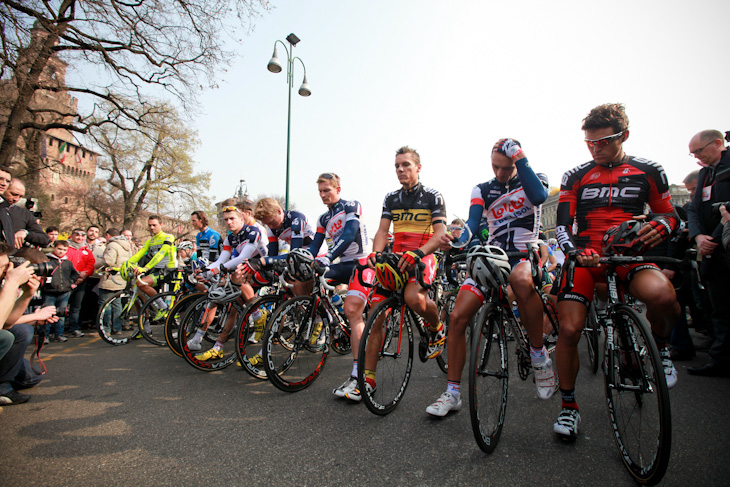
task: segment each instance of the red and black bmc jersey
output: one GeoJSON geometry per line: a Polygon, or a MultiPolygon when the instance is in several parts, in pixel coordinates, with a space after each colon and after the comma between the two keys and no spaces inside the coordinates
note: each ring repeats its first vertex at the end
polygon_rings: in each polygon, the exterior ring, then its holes
{"type": "Polygon", "coordinates": [[[645,205],[648,204],[654,214],[665,214],[673,230],[677,227],[678,222],[675,211],[671,203],[667,178],[661,165],[645,159],[625,155],[623,160],[611,166],[601,166],[592,161],[581,165],[565,173],[562,180],[557,213],[556,235],[561,248],[566,252],[573,249],[591,248],[602,254],[602,238],[608,228],[645,213],[645,205]]]}
{"type": "Polygon", "coordinates": [[[387,194],[384,200],[381,218],[392,220],[393,224],[394,243],[393,252],[403,252],[417,249],[427,242],[433,234],[432,221],[439,219],[445,221],[446,213],[444,199],[438,191],[425,187],[420,183],[408,190],[400,189],[387,194]]]}

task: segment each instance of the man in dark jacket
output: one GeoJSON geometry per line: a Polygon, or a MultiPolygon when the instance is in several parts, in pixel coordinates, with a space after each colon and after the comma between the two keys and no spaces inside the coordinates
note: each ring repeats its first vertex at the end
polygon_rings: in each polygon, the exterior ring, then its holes
{"type": "Polygon", "coordinates": [[[730,376],[730,298],[730,278],[730,267],[727,262],[725,250],[721,243],[723,227],[719,210],[712,207],[713,203],[730,201],[730,154],[724,145],[723,134],[715,130],[705,130],[695,135],[689,142],[690,154],[694,156],[703,167],[699,175],[698,182],[688,216],[690,232],[690,237],[695,239],[699,250],[703,257],[701,265],[701,274],[708,289],[712,306],[712,317],[715,339],[709,351],[710,361],[700,366],[687,368],[690,374],[709,376],[730,376]]]}
{"type": "Polygon", "coordinates": [[[0,241],[5,241],[8,245],[13,246],[15,242],[13,224],[8,209],[11,203],[9,202],[2,196],[7,189],[11,181],[11,175],[7,168],[0,166],[0,241]]]}
{"type": "Polygon", "coordinates": [[[14,236],[15,248],[20,248],[24,245],[39,247],[46,247],[49,243],[49,238],[37,221],[32,212],[28,208],[16,205],[25,195],[25,184],[17,178],[13,178],[3,195],[4,199],[11,205],[8,210],[11,217],[15,232],[14,236]]]}

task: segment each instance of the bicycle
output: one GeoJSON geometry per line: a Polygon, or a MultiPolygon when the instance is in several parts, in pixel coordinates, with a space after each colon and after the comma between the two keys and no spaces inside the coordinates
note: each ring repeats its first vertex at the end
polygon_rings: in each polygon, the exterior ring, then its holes
{"type": "MultiPolygon", "coordinates": [[[[678,264],[688,259],[693,269],[697,273],[696,250],[689,249],[684,260],[659,256],[608,256],[598,258],[603,266],[608,288],[608,298],[605,314],[597,314],[597,323],[605,335],[603,366],[605,393],[610,422],[617,448],[626,467],[638,483],[653,485],[661,481],[668,467],[671,449],[671,412],[669,394],[660,353],[651,333],[651,328],[645,317],[635,309],[634,298],[618,284],[616,267],[620,265],[646,263],[665,263],[678,264]]],[[[571,250],[566,257],[567,277],[566,289],[572,289],[576,252],[571,250]]]]}
{"type": "MultiPolygon", "coordinates": [[[[506,285],[487,289],[486,302],[477,314],[477,318],[472,325],[468,374],[469,380],[469,406],[472,429],[476,441],[480,449],[487,453],[492,453],[497,446],[503,428],[507,405],[509,380],[507,344],[509,331],[514,340],[518,374],[521,380],[526,380],[532,370],[528,337],[518,318],[514,316],[506,285]]],[[[534,288],[541,300],[543,307],[543,316],[547,316],[550,332],[544,336],[544,344],[549,355],[554,354],[559,326],[557,310],[551,298],[544,293],[538,252],[536,247],[529,244],[527,252],[506,252],[508,257],[526,256],[530,262],[534,288]]]]}
{"type": "MultiPolygon", "coordinates": [[[[374,351],[377,362],[377,384],[375,388],[366,387],[365,374],[366,365],[358,368],[358,387],[361,392],[362,399],[369,411],[377,415],[386,415],[396,407],[402,398],[409,382],[413,360],[413,327],[420,334],[420,340],[418,350],[420,360],[426,363],[429,338],[429,333],[423,318],[408,307],[405,302],[404,289],[393,292],[391,296],[372,308],[366,321],[360,344],[359,356],[363,364],[367,364],[368,350],[374,351]],[[376,342],[370,338],[375,334],[381,335],[376,342]]],[[[431,288],[423,280],[422,272],[425,266],[422,262],[418,261],[414,269],[416,280],[425,289],[431,288]]],[[[387,252],[382,252],[379,262],[387,258],[387,252]]]]}
{"type": "Polygon", "coordinates": [[[185,313],[191,305],[196,305],[199,311],[206,304],[199,298],[207,296],[207,292],[194,292],[180,297],[170,308],[169,312],[165,320],[164,331],[165,341],[172,352],[177,356],[182,357],[182,350],[180,349],[178,337],[180,327],[180,323],[185,313]]]}
{"type": "MultiPolygon", "coordinates": [[[[329,268],[313,265],[314,280],[313,289],[309,296],[296,296],[282,303],[271,317],[264,335],[263,362],[269,380],[279,389],[286,392],[295,392],[305,389],[318,377],[324,367],[330,347],[342,355],[350,351],[350,327],[344,313],[332,303],[332,297],[335,287],[328,284],[324,276],[329,268]]],[[[292,286],[282,279],[282,286],[292,286]]]]}
{"type": "Polygon", "coordinates": [[[177,269],[172,275],[167,277],[161,282],[160,292],[146,300],[140,311],[139,330],[143,337],[149,342],[154,345],[163,346],[167,343],[165,336],[164,330],[168,315],[178,299],[191,291],[191,288],[185,284],[192,273],[192,268],[177,269]],[[154,309],[162,303],[165,306],[159,309],[154,309]]]}
{"type": "MultiPolygon", "coordinates": [[[[114,345],[122,345],[127,343],[132,339],[141,337],[138,326],[144,301],[139,292],[135,279],[127,281],[126,288],[111,295],[99,306],[96,319],[99,336],[107,343],[114,345]],[[118,315],[121,326],[121,330],[113,330],[113,316],[118,315]]],[[[119,272],[119,268],[109,268],[108,271],[114,273],[119,272]]]]}

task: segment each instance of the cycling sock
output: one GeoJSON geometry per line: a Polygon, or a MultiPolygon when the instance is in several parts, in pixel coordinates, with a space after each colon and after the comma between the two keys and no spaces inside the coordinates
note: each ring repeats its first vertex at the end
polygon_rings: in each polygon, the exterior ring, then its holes
{"type": "Polygon", "coordinates": [[[196,333],[192,340],[193,341],[197,343],[199,343],[201,342],[203,337],[206,332],[204,330],[200,329],[199,328],[196,332],[196,333]]]}
{"type": "Polygon", "coordinates": [[[443,326],[441,322],[439,320],[436,325],[430,324],[429,325],[429,330],[433,333],[437,333],[443,326]]]}
{"type": "Polygon", "coordinates": [[[547,359],[547,352],[544,346],[538,349],[537,349],[530,345],[530,353],[531,359],[533,364],[543,364],[547,359]]]}
{"type": "Polygon", "coordinates": [[[159,310],[162,310],[167,308],[166,303],[160,298],[158,298],[153,301],[153,305],[159,310]]]}
{"type": "Polygon", "coordinates": [[[354,359],[353,364],[351,376],[354,377],[358,377],[358,361],[354,359]]]}
{"type": "Polygon", "coordinates": [[[562,400],[562,407],[565,408],[578,410],[579,409],[575,399],[575,387],[569,390],[565,390],[560,387],[560,391],[562,400]]]}
{"type": "Polygon", "coordinates": [[[375,387],[375,371],[366,369],[364,370],[365,380],[368,383],[373,387],[375,387]]]}
{"type": "Polygon", "coordinates": [[[661,337],[658,335],[652,330],[652,335],[656,344],[658,349],[660,350],[667,347],[667,338],[665,337],[661,337]]]}
{"type": "Polygon", "coordinates": [[[216,341],[213,347],[214,350],[219,351],[222,349],[223,345],[223,343],[218,341],[216,341]]]}
{"type": "Polygon", "coordinates": [[[260,309],[258,308],[252,313],[251,317],[252,317],[254,321],[258,321],[261,318],[262,314],[260,309]]]}
{"type": "Polygon", "coordinates": [[[454,398],[458,401],[460,397],[460,381],[448,381],[447,384],[447,392],[451,393],[454,398]]]}

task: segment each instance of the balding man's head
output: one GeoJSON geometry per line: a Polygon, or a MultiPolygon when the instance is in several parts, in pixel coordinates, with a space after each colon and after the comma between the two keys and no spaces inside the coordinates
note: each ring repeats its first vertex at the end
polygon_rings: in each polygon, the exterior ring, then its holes
{"type": "Polygon", "coordinates": [[[3,196],[11,205],[16,204],[19,200],[23,198],[25,194],[25,186],[23,182],[19,179],[13,178],[10,183],[3,196]]]}

